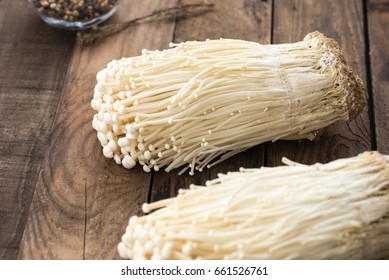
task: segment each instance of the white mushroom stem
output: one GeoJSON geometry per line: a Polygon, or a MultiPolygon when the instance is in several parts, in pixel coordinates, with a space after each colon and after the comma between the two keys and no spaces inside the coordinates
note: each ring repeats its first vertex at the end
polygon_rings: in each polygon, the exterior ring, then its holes
{"type": "Polygon", "coordinates": [[[303,41],[291,44],[265,45],[246,41],[225,39],[171,44],[171,49],[160,51],[143,51],[141,56],[120,59],[111,62],[97,74],[97,83],[91,105],[97,112],[93,119],[93,126],[103,147],[103,154],[127,168],[132,168],[137,162],[145,166],[144,171],[165,167],[166,172],[185,165],[193,172],[211,166],[239,152],[261,143],[283,139],[313,139],[317,137],[319,130],[338,120],[349,120],[358,115],[365,103],[365,95],[362,83],[346,64],[338,43],[315,31],[307,35],[303,41]],[[123,161],[124,156],[133,158],[123,161]]]}
{"type": "Polygon", "coordinates": [[[389,156],[384,156],[376,152],[365,152],[355,157],[337,160],[326,164],[303,165],[284,159],[285,166],[271,168],[247,169],[220,175],[217,179],[207,182],[207,187],[193,185],[188,189],[179,190],[179,196],[143,205],[143,211],[150,214],[141,217],[133,216],[118,248],[120,254],[123,258],[138,259],[380,259],[389,257],[389,156]]]}

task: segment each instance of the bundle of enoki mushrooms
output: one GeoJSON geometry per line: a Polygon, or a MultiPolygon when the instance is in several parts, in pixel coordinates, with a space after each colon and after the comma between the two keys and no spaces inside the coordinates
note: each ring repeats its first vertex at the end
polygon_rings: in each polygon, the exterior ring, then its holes
{"type": "Polygon", "coordinates": [[[376,152],[365,152],[355,157],[337,160],[326,164],[303,165],[282,159],[287,166],[256,169],[242,169],[238,172],[232,172],[208,182],[206,187],[193,185],[188,189],[181,189],[177,197],[142,205],[145,213],[156,210],[150,214],[140,217],[134,216],[130,218],[129,224],[118,248],[121,257],[135,259],[374,259],[389,258],[389,157],[376,152]]]}
{"type": "Polygon", "coordinates": [[[97,112],[93,119],[93,126],[102,145],[104,155],[130,169],[140,162],[146,172],[166,167],[166,171],[186,165],[180,172],[199,170],[212,166],[239,152],[266,141],[301,139],[315,139],[321,129],[338,120],[350,120],[359,114],[365,104],[365,94],[361,79],[357,77],[346,63],[339,45],[319,32],[307,34],[302,42],[274,45],[263,45],[253,42],[229,39],[194,41],[171,45],[171,49],[160,51],[143,50],[142,55],[113,61],[97,74],[97,83],[91,105],[97,112]]]}

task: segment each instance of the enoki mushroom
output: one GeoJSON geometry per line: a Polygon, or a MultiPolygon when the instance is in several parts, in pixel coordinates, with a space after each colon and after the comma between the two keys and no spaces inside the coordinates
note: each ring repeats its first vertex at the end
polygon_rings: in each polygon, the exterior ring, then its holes
{"type": "Polygon", "coordinates": [[[207,187],[191,185],[189,189],[181,189],[177,197],[142,205],[145,213],[156,210],[150,214],[140,217],[134,216],[130,218],[129,224],[118,248],[121,257],[133,259],[380,259],[389,257],[389,156],[384,156],[376,152],[365,152],[356,157],[338,160],[325,164],[316,164],[309,166],[295,163],[286,159],[282,160],[289,166],[255,169],[242,169],[238,172],[232,172],[208,182],[207,187]]]}
{"type": "Polygon", "coordinates": [[[346,64],[342,53],[337,43],[318,32],[307,34],[303,41],[291,44],[265,45],[247,41],[226,39],[188,42],[170,45],[171,49],[160,51],[143,50],[142,55],[113,61],[97,74],[97,83],[91,105],[97,112],[93,119],[93,126],[102,145],[104,155],[127,168],[133,168],[138,161],[146,172],[164,167],[166,171],[186,165],[181,173],[189,169],[192,175],[196,169],[201,171],[253,146],[268,141],[316,138],[320,130],[338,120],[350,120],[359,114],[365,104],[365,95],[361,79],[356,76],[346,64]]]}

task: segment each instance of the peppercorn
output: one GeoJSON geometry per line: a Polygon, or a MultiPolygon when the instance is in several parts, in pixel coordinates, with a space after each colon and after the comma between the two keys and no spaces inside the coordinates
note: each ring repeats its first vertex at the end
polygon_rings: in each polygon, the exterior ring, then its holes
{"type": "Polygon", "coordinates": [[[72,22],[75,21],[86,21],[98,17],[107,13],[112,9],[118,0],[30,0],[37,9],[38,12],[44,15],[63,20],[72,22]]]}

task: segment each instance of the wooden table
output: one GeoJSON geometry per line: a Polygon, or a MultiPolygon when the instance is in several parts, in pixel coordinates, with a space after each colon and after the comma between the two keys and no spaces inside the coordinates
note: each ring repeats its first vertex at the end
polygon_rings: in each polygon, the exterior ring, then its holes
{"type": "MultiPolygon", "coordinates": [[[[74,32],[54,29],[44,24],[26,5],[25,1],[0,0],[0,259],[119,259],[116,247],[131,215],[139,214],[142,203],[176,195],[178,188],[194,183],[201,184],[218,173],[243,167],[279,166],[282,155],[303,163],[326,162],[341,157],[353,156],[365,150],[377,149],[384,153],[389,153],[389,1],[381,0],[256,0],[207,1],[215,4],[213,12],[190,18],[144,24],[131,28],[90,46],[81,45],[76,41],[74,32]],[[146,173],[139,168],[127,170],[104,157],[91,124],[94,112],[90,106],[96,72],[104,67],[108,61],[125,56],[139,55],[142,49],[164,49],[170,41],[202,40],[208,38],[235,38],[267,43],[299,42],[308,32],[318,30],[338,41],[344,50],[348,62],[365,83],[369,99],[368,106],[357,119],[349,123],[339,122],[326,128],[319,142],[304,141],[267,143],[240,154],[213,168],[193,176],[162,172],[146,173]]],[[[109,22],[123,21],[148,14],[153,10],[201,1],[156,0],[123,0],[119,11],[109,22]]]]}

